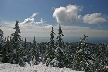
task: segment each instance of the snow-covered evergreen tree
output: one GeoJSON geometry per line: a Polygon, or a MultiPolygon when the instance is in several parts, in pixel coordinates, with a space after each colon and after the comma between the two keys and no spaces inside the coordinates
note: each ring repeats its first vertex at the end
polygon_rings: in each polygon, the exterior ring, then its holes
{"type": "Polygon", "coordinates": [[[13,54],[12,64],[13,63],[18,64],[19,62],[19,48],[22,48],[21,43],[21,36],[18,34],[21,33],[19,27],[18,23],[20,22],[16,21],[15,27],[12,29],[15,29],[15,33],[13,33],[11,34],[12,38],[11,40],[12,42],[13,54]]]}
{"type": "Polygon", "coordinates": [[[65,45],[65,52],[66,62],[65,66],[69,68],[72,68],[74,56],[76,52],[76,46],[77,46],[75,42],[75,44],[73,43],[67,43],[69,42],[65,43],[66,47],[65,45]]]}
{"type": "MultiPolygon", "coordinates": [[[[5,41],[3,35],[4,34],[2,30],[0,28],[0,45],[2,46],[3,45],[5,41]]],[[[1,27],[1,26],[0,25],[0,27],[1,27]]]]}
{"type": "Polygon", "coordinates": [[[18,60],[19,58],[18,63],[19,65],[24,67],[26,65],[25,61],[26,63],[27,57],[27,51],[25,47],[27,46],[25,46],[26,44],[26,37],[25,39],[25,43],[22,39],[19,43],[19,47],[17,51],[18,53],[18,57],[19,55],[18,60]]]}
{"type": "Polygon", "coordinates": [[[2,30],[0,28],[0,45],[3,41],[4,42],[3,34],[4,34],[2,30]]]}
{"type": "Polygon", "coordinates": [[[62,36],[64,36],[60,25],[59,23],[58,35],[56,39],[57,39],[56,43],[57,47],[63,48],[64,43],[62,39],[62,36]]]}
{"type": "Polygon", "coordinates": [[[98,46],[97,44],[97,48],[96,46],[97,50],[95,50],[94,56],[93,56],[95,60],[93,63],[92,68],[93,66],[93,71],[98,72],[106,72],[107,60],[108,56],[107,55],[107,50],[108,52],[107,46],[103,44],[99,44],[98,46]]]}
{"type": "Polygon", "coordinates": [[[64,43],[62,39],[62,36],[64,36],[60,25],[59,23],[58,35],[56,39],[57,39],[56,43],[55,56],[56,60],[60,63],[58,63],[58,67],[64,67],[65,63],[65,54],[64,47],[64,43]]]}
{"type": "Polygon", "coordinates": [[[74,55],[74,59],[73,63],[74,69],[88,72],[89,68],[90,61],[93,60],[91,56],[90,55],[89,49],[86,48],[88,48],[86,42],[86,40],[88,36],[84,35],[84,36],[80,41],[77,48],[76,54],[74,55]]]}
{"type": "Polygon", "coordinates": [[[3,48],[3,52],[2,50],[4,58],[2,60],[3,63],[7,63],[11,61],[9,61],[11,51],[10,50],[11,45],[10,44],[9,35],[6,39],[6,41],[2,47],[3,48]]]}
{"type": "Polygon", "coordinates": [[[55,53],[54,55],[55,51],[55,46],[54,35],[57,35],[54,33],[53,26],[52,29],[50,33],[50,40],[47,45],[46,50],[45,56],[46,62],[46,66],[50,65],[54,66],[53,65],[51,62],[55,57],[55,53]]]}
{"type": "Polygon", "coordinates": [[[3,33],[4,34],[2,30],[0,28],[0,61],[2,62],[6,62],[6,57],[7,59],[6,54],[6,48],[4,46],[4,42],[5,42],[3,37],[3,33]]]}
{"type": "Polygon", "coordinates": [[[35,65],[39,64],[40,61],[39,56],[39,50],[37,46],[37,43],[35,39],[35,35],[34,37],[33,44],[32,43],[32,48],[30,50],[32,59],[31,57],[31,59],[33,66],[35,63],[35,65]]]}

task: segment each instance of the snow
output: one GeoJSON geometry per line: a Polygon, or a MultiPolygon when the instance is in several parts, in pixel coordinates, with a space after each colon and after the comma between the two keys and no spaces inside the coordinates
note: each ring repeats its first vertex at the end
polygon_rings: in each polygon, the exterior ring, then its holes
{"type": "Polygon", "coordinates": [[[81,48],[77,53],[79,53],[83,51],[81,48]]]}
{"type": "Polygon", "coordinates": [[[57,54],[59,50],[62,52],[64,52],[63,48],[57,47],[55,51],[57,54]]]}
{"type": "Polygon", "coordinates": [[[54,65],[54,66],[58,66],[59,60],[58,62],[56,58],[55,58],[50,62],[55,64],[54,65]]]}
{"type": "Polygon", "coordinates": [[[105,67],[108,68],[108,66],[105,67]]]}
{"type": "Polygon", "coordinates": [[[15,54],[16,54],[16,50],[15,47],[13,51],[14,53],[15,54]]]}
{"type": "Polygon", "coordinates": [[[0,43],[4,42],[3,36],[2,38],[0,35],[0,43]]]}
{"type": "Polygon", "coordinates": [[[0,35],[3,35],[3,32],[0,28],[0,35]]]}
{"type": "Polygon", "coordinates": [[[42,64],[31,66],[28,64],[27,63],[25,67],[20,67],[20,66],[16,64],[3,63],[1,64],[0,65],[0,72],[84,72],[82,71],[75,71],[68,68],[64,68],[52,67],[46,67],[46,66],[42,64]]]}

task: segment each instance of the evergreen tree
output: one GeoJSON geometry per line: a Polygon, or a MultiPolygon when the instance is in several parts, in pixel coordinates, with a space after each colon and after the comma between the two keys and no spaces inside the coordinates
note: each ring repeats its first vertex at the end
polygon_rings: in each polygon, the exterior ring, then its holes
{"type": "MultiPolygon", "coordinates": [[[[3,62],[7,62],[6,58],[7,60],[6,48],[4,47],[5,43],[5,41],[3,35],[4,34],[2,30],[0,28],[0,61],[3,62]]],[[[0,27],[1,27],[1,26],[0,25],[0,27]]]]}
{"type": "Polygon", "coordinates": [[[55,53],[55,46],[54,35],[57,35],[54,33],[53,26],[52,29],[50,33],[50,40],[47,45],[46,53],[45,56],[46,62],[46,66],[51,65],[52,65],[51,61],[55,58],[54,51],[55,53]]]}
{"type": "MultiPolygon", "coordinates": [[[[1,46],[5,41],[4,40],[3,34],[4,34],[2,30],[0,28],[0,42],[1,46]]],[[[1,27],[1,26],[0,25],[0,27],[1,27]]]]}
{"type": "Polygon", "coordinates": [[[28,61],[29,51],[29,47],[28,49],[27,44],[26,37],[24,43],[23,41],[23,46],[24,48],[22,54],[23,52],[23,61],[26,62],[30,62],[28,61]]]}
{"type": "Polygon", "coordinates": [[[12,35],[12,41],[11,39],[12,43],[13,53],[13,58],[12,62],[16,64],[20,63],[19,62],[19,51],[18,51],[21,46],[21,36],[19,35],[20,31],[18,23],[20,22],[16,21],[15,27],[12,29],[15,29],[15,33],[10,34],[12,35]]]}
{"type": "Polygon", "coordinates": [[[82,71],[88,72],[89,69],[88,64],[89,66],[89,61],[92,60],[93,60],[91,56],[90,57],[90,52],[87,51],[90,51],[86,48],[88,48],[86,42],[86,38],[89,36],[84,35],[84,36],[80,41],[78,45],[76,53],[74,57],[73,66],[74,64],[74,69],[82,71]]]}
{"type": "Polygon", "coordinates": [[[57,39],[56,46],[57,44],[57,47],[63,48],[64,43],[62,39],[62,36],[64,36],[60,25],[59,23],[58,35],[56,39],[57,39]]]}
{"type": "Polygon", "coordinates": [[[57,39],[55,53],[55,58],[58,62],[58,67],[64,67],[65,63],[65,54],[64,47],[64,43],[62,39],[62,36],[64,36],[60,25],[59,23],[58,35],[56,39],[57,39]]]}
{"type": "Polygon", "coordinates": [[[21,46],[18,48],[19,58],[19,62],[18,63],[19,65],[24,67],[26,64],[27,63],[25,63],[27,59],[26,54],[27,56],[26,52],[26,48],[25,47],[26,43],[26,39],[25,37],[25,42],[23,42],[23,41],[22,39],[19,45],[21,46]],[[24,47],[23,45],[24,44],[24,47]]]}
{"type": "Polygon", "coordinates": [[[103,44],[100,44],[96,47],[99,49],[95,50],[98,52],[94,53],[95,62],[94,60],[92,67],[93,69],[92,70],[96,72],[106,72],[107,60],[108,56],[107,58],[107,46],[103,44]]]}
{"type": "Polygon", "coordinates": [[[65,66],[68,68],[72,68],[74,55],[75,55],[76,47],[76,45],[72,43],[64,43],[66,44],[65,51],[65,58],[66,56],[65,60],[66,58],[66,62],[65,66]]]}
{"type": "Polygon", "coordinates": [[[31,55],[32,59],[31,59],[33,64],[37,64],[35,65],[39,64],[40,61],[39,56],[39,50],[37,46],[37,43],[35,39],[35,35],[34,38],[31,50],[30,53],[31,51],[31,55]]]}
{"type": "Polygon", "coordinates": [[[3,48],[3,52],[2,50],[4,58],[2,59],[2,63],[6,63],[11,62],[9,60],[10,56],[9,56],[11,52],[10,49],[11,46],[10,45],[9,36],[8,36],[6,41],[2,48],[3,48]]]}

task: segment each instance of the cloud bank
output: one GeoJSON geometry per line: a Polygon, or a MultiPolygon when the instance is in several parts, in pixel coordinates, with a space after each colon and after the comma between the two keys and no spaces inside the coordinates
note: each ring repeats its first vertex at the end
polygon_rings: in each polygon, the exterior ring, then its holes
{"type": "MultiPolygon", "coordinates": [[[[85,34],[89,36],[90,37],[108,37],[108,31],[106,30],[102,30],[92,29],[89,27],[74,26],[69,26],[61,25],[62,31],[63,31],[64,37],[81,37],[85,34]]],[[[40,26],[36,25],[26,26],[25,24],[22,28],[20,25],[21,34],[20,32],[21,37],[34,37],[32,36],[41,37],[50,37],[50,34],[49,36],[51,29],[52,25],[44,26],[40,26]],[[26,27],[24,28],[23,29],[24,26],[26,27]]],[[[15,30],[13,28],[15,24],[14,22],[12,25],[12,22],[6,22],[10,24],[11,25],[7,25],[11,27],[9,27],[1,26],[1,28],[4,32],[4,37],[10,36],[11,34],[15,32],[15,30]]],[[[55,38],[57,36],[58,32],[58,27],[60,26],[57,25],[53,26],[54,30],[54,31],[56,34],[55,38]]]]}

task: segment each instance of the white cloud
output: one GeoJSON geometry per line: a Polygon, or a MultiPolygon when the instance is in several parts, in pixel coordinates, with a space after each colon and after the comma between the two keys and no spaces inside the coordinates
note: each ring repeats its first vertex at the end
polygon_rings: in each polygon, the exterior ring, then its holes
{"type": "MultiPolygon", "coordinates": [[[[53,26],[51,24],[47,24],[46,21],[44,21],[41,17],[40,21],[35,21],[34,17],[38,14],[40,13],[33,13],[33,15],[28,18],[24,19],[24,21],[22,22],[19,21],[19,25],[22,30],[22,28],[27,29],[31,29],[37,26],[38,28],[38,26],[41,27],[49,28],[53,26]]],[[[13,21],[7,21],[1,20],[0,23],[2,27],[11,28],[8,30],[10,30],[15,27],[15,23],[17,22],[13,21]]]]}
{"type": "MultiPolygon", "coordinates": [[[[49,34],[48,34],[50,31],[50,27],[51,29],[52,25],[46,23],[46,21],[44,21],[41,17],[40,21],[35,21],[34,17],[39,13],[34,13],[33,15],[28,18],[24,19],[24,21],[19,23],[19,25],[21,32],[21,36],[23,37],[27,37],[38,36],[39,37],[44,36],[42,37],[47,36],[48,38],[49,34]]],[[[13,21],[0,21],[1,23],[1,28],[4,32],[4,36],[9,36],[13,33],[14,33],[15,30],[13,28],[15,27],[15,23],[17,22],[13,21]]]]}
{"type": "Polygon", "coordinates": [[[34,18],[28,18],[24,20],[25,21],[20,24],[32,24],[34,22],[34,18]]]}
{"type": "Polygon", "coordinates": [[[49,28],[54,27],[51,25],[48,25],[44,27],[49,28]]]}
{"type": "Polygon", "coordinates": [[[83,17],[83,19],[84,23],[93,24],[98,24],[102,23],[107,22],[106,18],[101,15],[103,14],[99,13],[94,13],[92,14],[88,14],[83,17]]]}
{"type": "Polygon", "coordinates": [[[15,22],[13,21],[6,21],[2,20],[1,23],[1,25],[0,26],[3,27],[13,28],[15,26],[15,22]]]}
{"type": "Polygon", "coordinates": [[[38,22],[34,22],[34,24],[40,25],[38,24],[44,24],[46,22],[41,18],[42,19],[38,22]]]}
{"type": "MultiPolygon", "coordinates": [[[[85,34],[89,36],[90,37],[108,37],[108,31],[107,30],[103,30],[91,29],[90,27],[86,27],[74,26],[67,26],[61,25],[62,31],[63,31],[64,37],[80,37],[84,35],[85,34]]],[[[51,29],[52,26],[50,25],[48,26],[43,27],[41,26],[35,26],[31,29],[21,29],[21,33],[22,31],[21,36],[24,36],[22,37],[27,36],[34,37],[32,36],[41,37],[51,37],[49,36],[51,29]]],[[[56,37],[58,33],[58,29],[59,27],[60,26],[57,25],[53,26],[54,30],[54,31],[56,34],[56,36],[54,37],[56,37]]]]}
{"type": "MultiPolygon", "coordinates": [[[[108,30],[101,30],[91,29],[90,27],[86,27],[74,26],[69,26],[61,25],[62,30],[64,35],[66,35],[63,37],[80,37],[84,35],[85,34],[89,36],[90,37],[108,37],[108,30]]],[[[29,26],[30,25],[26,26],[28,25],[24,25],[25,28],[24,28],[20,26],[21,34],[20,33],[21,37],[34,37],[32,36],[40,37],[51,37],[49,36],[51,29],[52,25],[48,25],[44,26],[33,25],[29,26]]],[[[15,24],[16,23],[12,24],[11,23],[7,21],[7,23],[11,24],[9,25],[8,26],[13,26],[13,27],[9,27],[5,26],[7,27],[4,26],[3,28],[1,25],[1,28],[4,32],[4,37],[10,36],[11,34],[15,32],[15,30],[13,28],[14,26],[15,24]]],[[[53,26],[54,30],[54,31],[56,34],[55,38],[57,36],[58,32],[58,27],[60,26],[57,25],[53,26]]]]}
{"type": "Polygon", "coordinates": [[[30,17],[33,18],[38,14],[40,13],[32,13],[34,14],[30,17]]]}
{"type": "MultiPolygon", "coordinates": [[[[33,18],[35,18],[33,17],[37,15],[35,14],[31,16],[30,19],[28,18],[27,17],[24,21],[19,23],[19,24],[21,31],[21,35],[20,33],[21,37],[34,37],[32,36],[41,37],[49,37],[49,34],[51,30],[52,25],[51,24],[47,24],[46,21],[44,21],[41,17],[40,21],[38,21],[32,20],[31,22],[27,22],[26,19],[29,19],[30,21],[31,17],[33,18]]],[[[61,25],[62,31],[63,29],[63,35],[64,33],[65,37],[73,37],[71,36],[79,37],[83,36],[85,34],[89,36],[90,37],[108,37],[108,30],[100,30],[92,29],[89,27],[72,26],[69,26],[61,25]]],[[[7,37],[5,36],[10,36],[15,30],[13,28],[15,25],[15,20],[14,22],[6,21],[2,21],[1,29],[4,31],[4,36],[7,37]]],[[[56,25],[54,26],[52,27],[54,27],[54,31],[56,34],[57,36],[58,32],[58,27],[60,26],[56,25]]]]}
{"type": "Polygon", "coordinates": [[[80,21],[81,15],[79,15],[79,13],[82,9],[82,7],[75,5],[69,5],[65,7],[63,7],[55,8],[53,15],[53,16],[57,21],[59,23],[66,23],[71,24],[76,23],[79,19],[80,21]]]}
{"type": "Polygon", "coordinates": [[[30,24],[34,23],[34,17],[39,13],[33,13],[33,14],[30,18],[26,18],[23,22],[19,23],[23,25],[26,24],[30,24]]]}
{"type": "Polygon", "coordinates": [[[19,23],[19,26],[22,28],[30,28],[30,29],[34,27],[35,26],[42,26],[48,28],[52,27],[51,26],[51,25],[46,23],[46,21],[44,21],[41,17],[40,21],[35,21],[34,17],[38,14],[40,13],[35,13],[31,16],[29,17],[31,18],[27,18],[23,20],[25,21],[19,23]]]}

